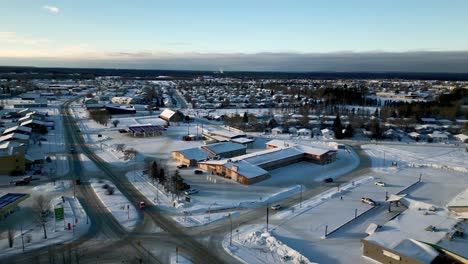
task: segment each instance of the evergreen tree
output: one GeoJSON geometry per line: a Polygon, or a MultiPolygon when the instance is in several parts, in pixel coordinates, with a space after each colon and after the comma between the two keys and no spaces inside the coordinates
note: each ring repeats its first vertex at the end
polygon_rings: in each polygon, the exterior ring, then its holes
{"type": "Polygon", "coordinates": [[[248,113],[246,112],[244,112],[242,120],[243,120],[243,123],[248,123],[249,121],[248,113]]]}
{"type": "Polygon", "coordinates": [[[380,126],[380,122],[376,119],[374,119],[371,124],[370,130],[372,133],[372,137],[378,139],[380,139],[382,136],[382,132],[380,126]]]}
{"type": "Polygon", "coordinates": [[[335,134],[335,138],[338,139],[342,139],[344,138],[342,130],[343,130],[343,127],[341,123],[340,114],[338,113],[334,121],[333,125],[333,129],[335,134]]]}
{"type": "Polygon", "coordinates": [[[345,129],[344,137],[352,137],[354,134],[354,130],[351,124],[348,124],[345,129]]]}

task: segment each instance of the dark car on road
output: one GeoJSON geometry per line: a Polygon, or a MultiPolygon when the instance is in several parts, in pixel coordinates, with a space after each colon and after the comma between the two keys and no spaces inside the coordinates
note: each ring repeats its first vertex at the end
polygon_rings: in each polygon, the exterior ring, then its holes
{"type": "Polygon", "coordinates": [[[327,178],[323,180],[325,181],[323,182],[328,183],[333,183],[334,182],[332,178],[327,178]]]}
{"type": "Polygon", "coordinates": [[[194,174],[201,175],[199,174],[203,174],[203,171],[201,170],[194,170],[194,174]]]}

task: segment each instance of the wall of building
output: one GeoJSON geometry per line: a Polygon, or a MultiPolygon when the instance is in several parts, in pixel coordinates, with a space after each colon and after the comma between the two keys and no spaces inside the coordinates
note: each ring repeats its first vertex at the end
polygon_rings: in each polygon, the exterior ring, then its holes
{"type": "Polygon", "coordinates": [[[362,240],[363,246],[363,255],[384,264],[425,264],[417,259],[412,258],[402,255],[395,251],[388,249],[376,244],[370,242],[366,240],[362,240]],[[388,256],[389,255],[393,255],[399,259],[388,256]],[[384,252],[387,254],[385,256],[384,252]]]}
{"type": "Polygon", "coordinates": [[[197,161],[193,160],[190,160],[183,155],[179,152],[178,151],[174,151],[173,153],[172,151],[172,158],[178,163],[183,164],[189,166],[197,166],[197,161]]]}
{"type": "Polygon", "coordinates": [[[24,155],[20,154],[16,155],[0,155],[0,175],[10,175],[13,171],[17,171],[22,174],[24,174],[25,170],[25,164],[24,155]]]}
{"type": "Polygon", "coordinates": [[[460,213],[468,212],[468,206],[459,206],[453,207],[455,206],[449,206],[449,209],[452,211],[460,213]]]}

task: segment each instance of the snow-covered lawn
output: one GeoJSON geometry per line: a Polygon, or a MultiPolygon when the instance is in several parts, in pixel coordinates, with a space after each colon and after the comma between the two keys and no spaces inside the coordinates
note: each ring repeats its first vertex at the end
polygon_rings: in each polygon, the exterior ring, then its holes
{"type": "MultiPolygon", "coordinates": [[[[14,243],[11,249],[8,244],[7,232],[1,234],[2,239],[0,241],[0,256],[4,257],[10,255],[19,254],[23,252],[23,245],[22,241],[24,241],[24,251],[30,251],[36,249],[41,248],[55,244],[60,244],[78,238],[86,233],[91,224],[90,220],[87,217],[86,213],[78,200],[70,197],[65,197],[65,202],[63,202],[61,197],[57,197],[51,201],[51,212],[46,225],[47,235],[47,239],[44,239],[43,227],[33,222],[28,225],[19,226],[15,226],[15,234],[14,243]],[[55,221],[54,213],[54,208],[58,208],[63,206],[64,210],[64,220],[55,221]],[[68,231],[68,224],[70,224],[71,229],[68,231]],[[22,227],[23,233],[20,232],[22,227]]],[[[39,187],[34,191],[43,192],[57,192],[63,189],[59,188],[55,188],[49,185],[39,187]]]]}
{"type": "Polygon", "coordinates": [[[92,189],[93,189],[99,198],[106,207],[107,209],[126,230],[132,230],[136,225],[139,219],[136,207],[132,204],[129,201],[112,183],[106,180],[96,179],[91,179],[90,181],[92,189]],[[106,194],[107,189],[102,188],[106,183],[108,187],[114,188],[114,193],[111,195],[106,194]]]}
{"type": "Polygon", "coordinates": [[[255,264],[256,263],[279,263],[302,264],[313,263],[298,252],[284,244],[265,230],[265,226],[261,225],[250,225],[248,226],[244,226],[239,229],[234,230],[231,238],[231,233],[225,236],[222,243],[225,250],[230,254],[243,263],[255,264]]]}
{"type": "MultiPolygon", "coordinates": [[[[196,214],[223,209],[232,209],[251,208],[265,204],[272,203],[297,193],[300,192],[300,186],[296,185],[284,188],[272,188],[262,187],[249,189],[249,186],[241,185],[216,176],[205,176],[212,179],[204,186],[196,184],[199,193],[190,196],[192,202],[184,202],[185,195],[181,194],[178,201],[176,196],[170,193],[166,193],[160,185],[151,181],[147,175],[143,175],[141,171],[131,171],[126,174],[127,179],[149,200],[160,208],[164,210],[172,211],[181,213],[185,211],[192,214],[196,214]],[[216,197],[216,201],[213,203],[213,193],[220,193],[216,197]],[[265,190],[260,195],[257,190],[265,190]],[[228,193],[225,189],[231,189],[228,193]]],[[[202,223],[204,221],[194,220],[194,222],[202,223]]]]}

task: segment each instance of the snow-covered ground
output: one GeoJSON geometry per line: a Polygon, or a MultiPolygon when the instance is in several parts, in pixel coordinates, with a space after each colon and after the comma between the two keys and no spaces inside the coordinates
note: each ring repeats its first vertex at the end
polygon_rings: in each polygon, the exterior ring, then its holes
{"type": "Polygon", "coordinates": [[[139,220],[139,215],[137,214],[137,210],[135,206],[129,202],[129,200],[116,188],[114,184],[106,180],[96,179],[91,179],[90,182],[93,189],[99,198],[106,207],[107,209],[126,230],[132,230],[136,225],[139,220]],[[114,193],[111,195],[106,194],[107,189],[102,188],[106,183],[108,187],[114,188],[114,193]]]}
{"type": "Polygon", "coordinates": [[[232,236],[229,234],[225,236],[222,243],[225,250],[241,262],[250,264],[259,263],[279,263],[302,264],[313,263],[298,252],[284,244],[265,230],[265,226],[261,225],[250,225],[248,226],[244,226],[233,231],[232,236]]]}
{"type": "MultiPolygon", "coordinates": [[[[228,213],[217,213],[212,211],[224,209],[230,209],[234,210],[238,209],[251,208],[265,204],[271,203],[285,198],[296,193],[300,192],[300,186],[296,185],[288,188],[274,189],[262,187],[263,190],[270,190],[270,192],[259,195],[258,193],[248,189],[248,186],[236,184],[226,180],[230,185],[241,188],[243,192],[232,191],[228,193],[223,192],[219,192],[220,194],[214,203],[212,198],[213,192],[208,189],[217,187],[215,186],[222,183],[209,182],[209,186],[205,186],[197,189],[200,193],[191,195],[191,202],[186,202],[183,194],[178,198],[170,193],[166,193],[160,185],[152,182],[149,178],[140,171],[131,171],[125,175],[131,183],[150,201],[161,209],[180,214],[172,218],[185,226],[193,226],[202,225],[221,220],[226,218],[228,213]]],[[[231,215],[235,216],[240,213],[232,210],[231,215]]],[[[222,178],[211,176],[205,176],[216,178],[223,180],[222,178]]]]}
{"type": "Polygon", "coordinates": [[[31,209],[26,207],[23,213],[28,215],[27,220],[23,219],[20,224],[14,225],[15,235],[13,247],[11,249],[8,244],[7,231],[3,232],[0,236],[0,256],[4,257],[9,255],[20,254],[23,250],[23,240],[24,242],[24,251],[28,251],[48,246],[54,244],[60,244],[78,238],[86,233],[91,224],[91,220],[87,219],[87,215],[83,208],[78,200],[63,194],[71,186],[71,182],[67,181],[58,181],[56,184],[50,183],[34,187],[32,197],[28,199],[26,203],[34,204],[34,200],[37,195],[44,195],[51,198],[50,207],[51,212],[47,220],[46,228],[47,232],[47,239],[44,239],[43,227],[34,221],[34,213],[31,209]],[[54,208],[64,207],[64,220],[55,221],[54,212],[54,208]],[[67,228],[70,223],[70,230],[67,228]],[[64,200],[62,200],[62,196],[64,196],[64,200]]]}
{"type": "MultiPolygon", "coordinates": [[[[388,213],[385,198],[386,194],[405,193],[412,199],[420,200],[440,206],[444,206],[457,194],[463,191],[468,184],[467,163],[467,155],[464,150],[451,147],[442,147],[394,145],[379,145],[367,145],[363,147],[372,160],[373,171],[355,180],[344,185],[340,186],[340,190],[336,187],[299,204],[273,212],[270,221],[270,234],[283,243],[295,249],[311,260],[321,263],[372,263],[372,260],[366,259],[361,256],[361,244],[360,240],[366,236],[365,230],[370,223],[384,224],[396,213],[388,213]],[[360,197],[368,197],[382,204],[372,210],[370,206],[360,202],[360,197]],[[376,181],[385,181],[385,187],[375,186],[376,181]],[[326,225],[328,236],[324,238],[326,225]],[[397,162],[397,166],[391,166],[392,162],[397,162]],[[354,220],[356,212],[358,217],[354,220]]],[[[256,256],[248,252],[251,249],[240,247],[230,251],[240,257],[245,255],[256,256]]],[[[248,259],[247,263],[271,263],[263,257],[256,260],[248,259]]],[[[263,233],[261,225],[256,231],[263,233]]]]}

